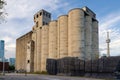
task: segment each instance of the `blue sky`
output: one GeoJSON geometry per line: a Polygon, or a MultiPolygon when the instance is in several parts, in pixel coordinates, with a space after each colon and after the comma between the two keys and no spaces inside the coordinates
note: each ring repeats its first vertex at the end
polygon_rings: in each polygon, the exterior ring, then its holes
{"type": "Polygon", "coordinates": [[[57,19],[57,17],[63,14],[67,14],[70,9],[75,8],[80,8],[84,6],[88,6],[90,9],[96,13],[98,21],[99,21],[99,42],[100,54],[105,54],[106,52],[106,42],[105,44],[106,38],[106,32],[109,31],[110,33],[110,37],[111,41],[110,46],[111,51],[111,55],[114,56],[120,55],[120,50],[119,52],[120,46],[120,8],[120,1],[106,0],[6,0],[7,4],[5,7],[5,9],[8,14],[7,18],[6,16],[6,21],[8,22],[0,24],[0,39],[4,39],[6,43],[5,48],[5,54],[6,58],[15,57],[16,39],[17,38],[31,30],[33,25],[34,25],[33,19],[33,15],[38,11],[41,9],[44,9],[52,13],[52,20],[57,19]]]}

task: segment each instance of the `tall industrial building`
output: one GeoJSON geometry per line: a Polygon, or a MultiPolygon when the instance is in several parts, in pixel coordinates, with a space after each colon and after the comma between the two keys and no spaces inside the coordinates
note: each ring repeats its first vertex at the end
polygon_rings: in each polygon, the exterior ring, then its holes
{"type": "Polygon", "coordinates": [[[34,15],[34,21],[35,25],[33,26],[32,31],[31,31],[17,39],[16,42],[16,70],[18,70],[22,69],[27,71],[28,72],[38,72],[46,71],[46,59],[48,58],[57,59],[65,57],[78,57],[79,59],[86,60],[93,60],[99,57],[98,38],[98,22],[96,18],[96,14],[87,7],[82,7],[84,8],[76,8],[69,11],[68,14],[59,16],[57,20],[51,20],[51,13],[48,12],[44,10],[41,10],[34,15]]]}
{"type": "Polygon", "coordinates": [[[3,61],[4,53],[4,40],[0,40],[0,61],[2,62],[3,61]]]}
{"type": "Polygon", "coordinates": [[[15,58],[9,58],[9,65],[14,66],[15,66],[15,58]]]}

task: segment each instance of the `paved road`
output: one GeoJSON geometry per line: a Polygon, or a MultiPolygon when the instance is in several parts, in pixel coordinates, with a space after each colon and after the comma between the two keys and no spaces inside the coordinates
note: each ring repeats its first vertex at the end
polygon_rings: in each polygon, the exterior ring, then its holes
{"type": "Polygon", "coordinates": [[[100,79],[87,78],[73,77],[59,76],[53,76],[47,75],[43,75],[29,74],[28,76],[28,73],[26,77],[24,74],[15,74],[11,73],[13,74],[7,74],[4,76],[0,76],[0,80],[102,80],[100,79]]]}

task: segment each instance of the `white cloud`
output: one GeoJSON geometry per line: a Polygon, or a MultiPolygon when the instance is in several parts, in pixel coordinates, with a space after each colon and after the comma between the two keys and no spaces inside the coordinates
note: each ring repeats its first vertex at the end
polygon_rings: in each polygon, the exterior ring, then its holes
{"type": "MultiPolygon", "coordinates": [[[[8,14],[7,21],[7,23],[3,24],[0,25],[0,39],[5,39],[6,43],[6,57],[8,58],[13,56],[14,58],[15,56],[15,44],[16,38],[17,38],[31,30],[33,25],[34,25],[33,20],[33,16],[37,11],[41,9],[45,9],[49,11],[57,17],[59,17],[57,16],[66,12],[66,10],[73,8],[69,3],[65,2],[62,1],[64,0],[44,0],[46,1],[40,0],[5,0],[7,1],[6,10],[8,14]],[[61,7],[63,11],[60,11],[61,7]]],[[[103,18],[99,18],[100,25],[99,29],[100,45],[100,49],[101,53],[106,53],[106,41],[105,43],[106,37],[106,32],[107,30],[111,30],[110,34],[111,42],[111,54],[114,55],[119,55],[118,52],[119,54],[120,39],[119,34],[120,36],[120,28],[115,27],[113,26],[117,26],[120,20],[120,12],[116,12],[116,13],[109,14],[108,16],[104,16],[103,18]]]]}
{"type": "Polygon", "coordinates": [[[119,37],[120,33],[120,27],[119,29],[120,26],[116,26],[120,24],[120,12],[116,13],[114,13],[107,15],[109,16],[105,16],[102,18],[98,20],[100,20],[99,31],[99,40],[100,46],[99,44],[100,49],[100,53],[102,54],[106,54],[107,50],[106,40],[107,36],[106,38],[107,34],[107,31],[110,31],[110,38],[111,40],[110,45],[110,49],[111,51],[110,52],[112,56],[115,56],[120,55],[119,48],[120,50],[120,35],[119,37]]]}
{"type": "Polygon", "coordinates": [[[34,25],[33,19],[33,15],[38,11],[41,9],[45,9],[53,13],[53,12],[60,13],[60,11],[56,9],[63,8],[65,7],[63,6],[67,6],[67,3],[62,3],[61,5],[62,0],[44,0],[46,1],[40,0],[6,0],[7,4],[5,8],[7,13],[8,13],[8,16],[6,17],[7,23],[0,24],[0,39],[4,39],[5,41],[5,51],[6,49],[5,54],[6,58],[15,57],[15,52],[16,38],[17,38],[31,30],[33,25],[34,25]],[[59,12],[56,12],[57,11],[59,12]]]}
{"type": "Polygon", "coordinates": [[[11,40],[13,39],[7,36],[6,36],[1,39],[5,40],[6,43],[10,42],[8,41],[13,41],[11,40]]]}

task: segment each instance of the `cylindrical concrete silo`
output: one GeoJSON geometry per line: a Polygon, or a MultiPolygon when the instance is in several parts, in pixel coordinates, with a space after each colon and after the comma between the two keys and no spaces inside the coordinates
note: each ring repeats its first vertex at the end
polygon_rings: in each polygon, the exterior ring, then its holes
{"type": "Polygon", "coordinates": [[[41,39],[42,35],[42,33],[41,35],[42,31],[38,26],[38,29],[36,31],[36,55],[37,61],[36,62],[37,64],[36,71],[41,71],[41,41],[42,37],[41,39]]]}
{"type": "Polygon", "coordinates": [[[94,20],[92,23],[92,47],[93,55],[93,59],[95,59],[99,58],[99,51],[98,48],[99,50],[99,45],[97,44],[99,44],[98,40],[99,42],[98,33],[98,21],[94,20]]]}
{"type": "Polygon", "coordinates": [[[85,16],[86,21],[85,19],[86,23],[85,21],[85,45],[87,46],[85,46],[86,60],[91,60],[92,55],[93,57],[92,48],[92,20],[91,16],[85,16]]]}
{"type": "Polygon", "coordinates": [[[84,49],[85,47],[84,42],[85,44],[84,37],[84,28],[85,30],[84,25],[84,11],[82,9],[78,8],[74,9],[73,9],[69,11],[68,16],[69,16],[68,19],[68,56],[78,57],[82,59],[84,58],[84,52],[85,54],[84,49]]]}
{"type": "Polygon", "coordinates": [[[53,22],[52,20],[49,24],[49,57],[48,58],[56,59],[57,57],[57,21],[55,19],[53,22]]]}
{"type": "Polygon", "coordinates": [[[63,16],[59,16],[58,21],[58,25],[57,29],[58,33],[58,39],[57,37],[58,41],[58,52],[57,57],[60,58],[67,57],[68,55],[68,16],[66,15],[61,15],[63,16]]]}
{"type": "Polygon", "coordinates": [[[42,32],[41,45],[41,71],[46,71],[46,60],[48,57],[48,32],[49,26],[47,25],[43,26],[42,27],[42,32]]]}

